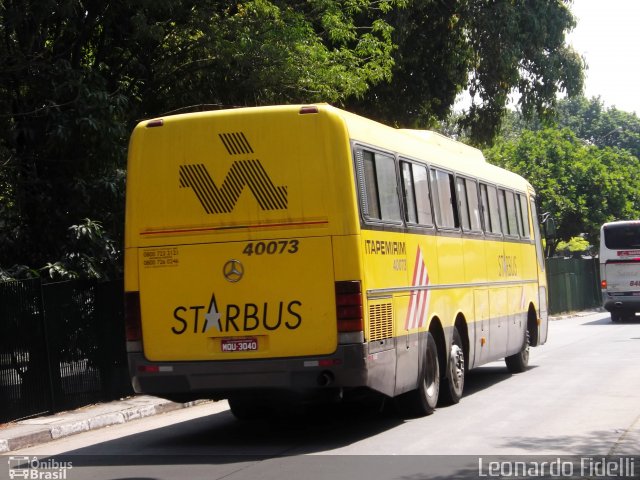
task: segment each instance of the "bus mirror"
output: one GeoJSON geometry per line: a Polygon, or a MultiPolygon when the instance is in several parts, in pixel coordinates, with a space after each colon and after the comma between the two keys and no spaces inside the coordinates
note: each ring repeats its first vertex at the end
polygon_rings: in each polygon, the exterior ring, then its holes
{"type": "Polygon", "coordinates": [[[556,239],[556,228],[555,219],[551,215],[551,213],[543,213],[541,223],[543,227],[545,235],[545,238],[550,239],[556,239]]]}

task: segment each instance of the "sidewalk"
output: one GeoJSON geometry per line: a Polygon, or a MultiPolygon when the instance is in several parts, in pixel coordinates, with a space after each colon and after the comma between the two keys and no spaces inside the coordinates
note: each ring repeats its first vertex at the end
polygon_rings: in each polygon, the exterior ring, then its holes
{"type": "Polygon", "coordinates": [[[183,404],[177,403],[151,396],[142,395],[116,401],[83,407],[78,409],[53,415],[14,422],[0,426],[0,454],[47,442],[79,433],[98,429],[112,425],[121,424],[141,418],[168,412],[197,405],[207,401],[190,402],[183,404]]]}

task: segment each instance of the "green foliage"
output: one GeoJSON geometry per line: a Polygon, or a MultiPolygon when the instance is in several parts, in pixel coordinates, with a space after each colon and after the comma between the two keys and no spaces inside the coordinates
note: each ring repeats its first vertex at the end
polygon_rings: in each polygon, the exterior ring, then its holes
{"type": "Polygon", "coordinates": [[[599,97],[588,99],[579,95],[578,97],[560,100],[557,105],[554,115],[543,119],[535,115],[526,118],[521,112],[509,111],[505,117],[500,133],[502,137],[515,138],[520,135],[523,130],[539,130],[546,127],[565,127],[574,132],[576,136],[588,144],[600,147],[615,147],[627,150],[633,155],[640,158],[640,118],[634,113],[625,112],[613,107],[605,107],[602,101],[599,97]]]}
{"type": "Polygon", "coordinates": [[[6,274],[26,274],[40,268],[56,277],[111,275],[100,258],[110,259],[119,269],[122,243],[126,147],[130,130],[141,119],[189,109],[283,103],[330,102],[400,126],[430,126],[447,115],[458,93],[469,86],[476,100],[464,121],[476,141],[489,141],[497,129],[510,91],[519,91],[523,110],[544,113],[554,104],[557,90],[575,93],[582,85],[582,62],[564,46],[564,34],[575,24],[565,1],[554,2],[459,0],[444,2],[437,0],[161,0],[100,1],[44,0],[37,2],[3,1],[0,7],[0,190],[0,264],[6,274]],[[113,254],[68,236],[68,227],[83,218],[98,222],[117,247],[113,254]]]}
{"type": "MultiPolygon", "coordinates": [[[[607,221],[619,219],[637,218],[640,209],[637,181],[640,146],[640,120],[635,113],[622,112],[614,107],[605,108],[600,98],[578,98],[559,100],[555,116],[542,119],[535,115],[528,119],[519,112],[508,112],[501,130],[501,146],[490,153],[496,162],[519,163],[493,157],[498,149],[502,151],[502,155],[522,155],[525,149],[530,156],[549,155],[548,161],[554,165],[554,170],[548,173],[556,184],[539,194],[544,208],[555,216],[564,217],[572,209],[572,213],[565,222],[575,226],[570,230],[566,228],[561,233],[564,241],[581,232],[588,233],[587,240],[597,245],[598,225],[607,221]],[[567,148],[566,135],[549,136],[548,130],[563,128],[565,133],[570,132],[571,148],[567,148]],[[503,144],[520,145],[520,150],[507,154],[503,144]],[[525,145],[531,137],[538,138],[538,143],[525,145]],[[554,153],[558,150],[564,152],[559,161],[554,153]],[[562,158],[571,158],[565,168],[562,158]],[[539,146],[545,142],[549,143],[544,149],[539,146]]],[[[535,186],[546,184],[546,177],[539,179],[534,167],[519,165],[520,170],[535,186]]],[[[550,166],[540,168],[550,171],[550,166]]]]}
{"type": "Polygon", "coordinates": [[[583,253],[589,253],[592,246],[589,241],[582,237],[578,236],[579,237],[573,237],[567,241],[560,241],[557,246],[557,252],[566,254],[583,253]]]}
{"type": "Polygon", "coordinates": [[[624,112],[614,107],[605,108],[601,98],[593,98],[589,100],[583,97],[578,97],[571,99],[567,99],[559,103],[555,118],[556,123],[561,126],[565,126],[571,129],[580,138],[592,145],[603,147],[614,147],[627,150],[636,157],[640,159],[640,120],[635,113],[624,112]]]}
{"type": "MultiPolygon", "coordinates": [[[[52,258],[60,256],[66,239],[66,229],[75,219],[100,215],[103,221],[115,226],[121,222],[123,177],[114,179],[114,171],[123,164],[127,133],[125,118],[126,99],[115,85],[102,59],[100,45],[104,31],[99,27],[106,7],[90,4],[85,8],[75,1],[22,3],[7,1],[0,10],[0,36],[4,47],[0,51],[0,134],[1,195],[2,231],[0,237],[0,265],[22,264],[39,267],[52,258]],[[105,185],[111,178],[117,185],[105,185]]],[[[116,228],[114,234],[119,235],[122,228],[116,228]]]]}
{"type": "Polygon", "coordinates": [[[446,118],[457,95],[468,87],[474,101],[460,123],[474,143],[487,144],[496,136],[511,93],[517,93],[519,106],[526,115],[535,114],[546,118],[556,104],[558,91],[573,96],[582,92],[584,63],[578,54],[565,44],[565,34],[576,25],[567,1],[533,2],[526,0],[499,0],[491,2],[476,0],[460,0],[445,2],[437,0],[411,0],[406,9],[395,9],[386,17],[393,28],[393,38],[398,47],[393,53],[395,63],[392,81],[376,84],[365,99],[348,102],[350,108],[383,121],[407,127],[434,127],[437,120],[446,118]]]}
{"type": "Polygon", "coordinates": [[[77,278],[104,280],[114,279],[119,273],[117,258],[119,254],[114,242],[106,233],[101,223],[87,218],[77,225],[72,225],[69,229],[70,233],[65,254],[62,259],[54,263],[49,263],[43,268],[52,280],[65,279],[79,279],[77,278]]]}
{"type": "MultiPolygon", "coordinates": [[[[100,223],[119,247],[122,243],[126,147],[129,133],[139,119],[199,104],[238,105],[326,101],[339,103],[351,96],[362,96],[373,83],[391,77],[391,28],[380,16],[405,2],[401,0],[313,0],[292,2],[257,0],[223,2],[211,0],[197,1],[144,0],[104,2],[69,0],[26,2],[6,0],[0,8],[0,170],[0,266],[23,264],[39,268],[55,277],[106,276],[100,254],[120,266],[122,252],[95,251],[95,245],[68,237],[67,227],[86,217],[100,223]]],[[[3,270],[9,276],[34,271],[18,268],[3,270]]]]}
{"type": "Polygon", "coordinates": [[[602,223],[620,218],[637,218],[640,213],[640,187],[636,180],[640,175],[640,161],[628,151],[617,148],[590,146],[579,140],[572,131],[566,128],[561,130],[547,128],[536,132],[524,130],[517,139],[502,139],[484,153],[489,161],[516,172],[529,180],[539,196],[540,212],[549,212],[555,220],[557,228],[557,237],[551,247],[552,253],[560,240],[568,241],[573,237],[586,233],[586,239],[594,243],[602,223]]]}

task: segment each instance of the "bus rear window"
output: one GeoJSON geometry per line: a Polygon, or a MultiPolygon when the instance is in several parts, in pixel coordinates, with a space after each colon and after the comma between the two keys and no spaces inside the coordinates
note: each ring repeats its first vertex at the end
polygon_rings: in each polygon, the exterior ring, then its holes
{"type": "Polygon", "coordinates": [[[640,248],[640,222],[617,225],[611,225],[604,228],[604,238],[606,247],[613,250],[628,249],[635,249],[640,248]]]}

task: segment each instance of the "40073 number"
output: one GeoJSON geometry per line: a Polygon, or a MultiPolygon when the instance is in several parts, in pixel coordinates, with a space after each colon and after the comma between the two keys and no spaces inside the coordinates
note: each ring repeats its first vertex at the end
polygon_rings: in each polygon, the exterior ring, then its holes
{"type": "Polygon", "coordinates": [[[252,242],[247,244],[243,250],[243,254],[248,256],[255,255],[263,255],[294,254],[299,251],[299,241],[294,239],[295,240],[285,240],[262,242],[252,242]]]}

